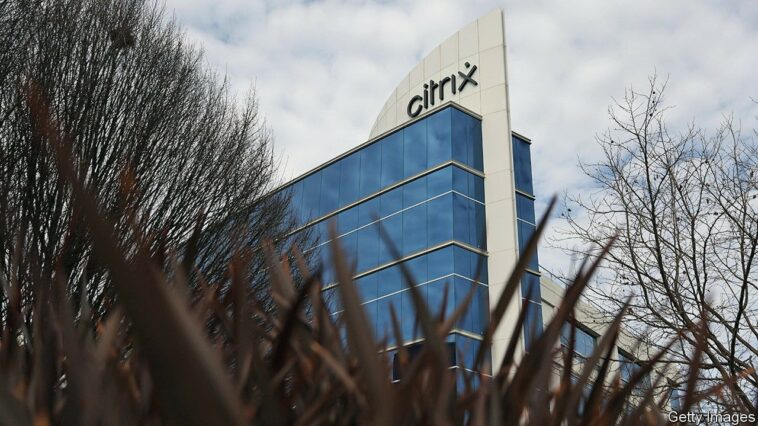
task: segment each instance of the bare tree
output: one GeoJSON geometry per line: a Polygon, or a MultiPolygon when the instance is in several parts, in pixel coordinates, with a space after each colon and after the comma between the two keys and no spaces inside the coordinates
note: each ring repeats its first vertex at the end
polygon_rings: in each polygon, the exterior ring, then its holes
{"type": "MultiPolygon", "coordinates": [[[[198,266],[206,276],[224,277],[228,257],[235,247],[259,247],[265,238],[283,242],[293,225],[286,212],[286,194],[270,195],[276,172],[271,136],[259,112],[254,92],[240,105],[229,92],[227,83],[204,65],[202,52],[188,43],[175,22],[168,20],[161,6],[151,0],[0,0],[0,185],[0,279],[9,287],[22,288],[24,306],[34,302],[29,282],[49,282],[58,270],[66,274],[73,301],[92,305],[96,317],[106,313],[114,298],[106,271],[93,254],[91,240],[73,205],[70,190],[60,177],[47,144],[38,131],[23,94],[31,83],[45,94],[55,121],[75,155],[77,172],[106,215],[118,225],[116,239],[127,253],[135,248],[127,244],[136,233],[150,239],[155,257],[172,252],[180,256],[200,216],[206,237],[200,239],[198,266]],[[223,224],[237,223],[236,229],[223,224]]],[[[263,266],[262,255],[250,263],[255,272],[263,266]]],[[[7,309],[7,299],[0,299],[0,306],[7,309]]]]}
{"type": "Polygon", "coordinates": [[[686,361],[694,345],[694,336],[680,331],[693,329],[701,319],[701,312],[706,312],[708,331],[701,376],[706,381],[728,383],[729,398],[724,401],[755,413],[758,394],[758,374],[754,370],[758,353],[758,299],[752,297],[757,290],[758,210],[758,149],[753,134],[745,135],[731,117],[725,117],[722,125],[712,133],[691,125],[681,133],[671,132],[666,126],[663,96],[666,85],[652,76],[645,91],[628,90],[624,98],[608,109],[613,128],[597,138],[602,160],[593,164],[580,164],[592,183],[592,189],[567,196],[567,226],[558,239],[563,247],[575,252],[583,250],[569,248],[578,240],[593,248],[600,248],[613,234],[620,237],[609,253],[605,269],[593,287],[594,297],[607,308],[619,308],[631,296],[627,326],[651,348],[659,347],[671,338],[677,340],[670,360],[682,374],[690,368],[686,361]],[[742,375],[735,383],[728,379],[742,375]]]}

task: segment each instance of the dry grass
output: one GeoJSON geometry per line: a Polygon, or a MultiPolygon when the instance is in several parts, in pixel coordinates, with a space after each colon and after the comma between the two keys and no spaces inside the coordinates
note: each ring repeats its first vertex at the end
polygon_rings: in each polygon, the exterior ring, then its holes
{"type": "MultiPolygon", "coordinates": [[[[625,385],[610,372],[610,352],[618,336],[623,312],[619,314],[573,384],[567,368],[556,387],[549,384],[559,347],[561,327],[569,319],[583,291],[603,256],[581,267],[552,320],[527,354],[517,360],[515,338],[492,377],[479,376],[477,386],[470,385],[474,373],[458,373],[448,368],[444,339],[466,307],[462,305],[448,318],[434,318],[413,285],[409,285],[420,328],[426,340],[420,352],[411,357],[401,344],[398,354],[403,378],[392,384],[390,364],[362,311],[350,268],[336,243],[334,257],[344,311],[341,321],[328,314],[320,290],[321,284],[297,251],[292,252],[304,281],[299,287],[293,282],[291,265],[266,247],[272,295],[276,307],[272,312],[247,293],[246,254],[240,252],[228,266],[231,290],[222,294],[219,284],[201,282],[190,289],[186,279],[192,262],[173,261],[167,270],[147,253],[152,236],[138,236],[130,243],[136,248],[128,258],[112,238],[113,229],[79,181],[72,166],[73,160],[47,109],[43,97],[31,87],[28,93],[29,106],[37,119],[38,131],[48,140],[101,260],[111,273],[120,303],[105,320],[92,324],[87,305],[71,306],[65,291],[65,273],[58,271],[56,282],[36,282],[36,304],[30,308],[19,306],[18,282],[4,282],[5,298],[0,345],[0,424],[186,424],[209,425],[242,424],[504,424],[567,425],[582,424],[663,424],[660,404],[651,390],[634,405],[629,404],[631,392],[665,353],[656,355],[625,385]],[[455,374],[466,374],[466,390],[457,394],[455,374]],[[584,387],[591,387],[589,397],[582,401],[584,387]],[[347,345],[341,337],[346,326],[347,345]]],[[[494,308],[474,369],[488,372],[486,356],[494,329],[500,322],[510,299],[517,296],[527,256],[518,262],[494,308]]],[[[694,394],[695,380],[687,383],[685,410],[698,403],[703,394],[694,394]]],[[[525,253],[534,252],[545,223],[544,216],[525,253]]],[[[700,353],[694,351],[691,377],[697,377],[700,353]]],[[[524,313],[512,327],[514,335],[522,334],[524,313]]],[[[567,350],[563,364],[572,365],[573,350],[567,350]]],[[[395,320],[397,342],[402,340],[395,320]]],[[[704,333],[691,329],[696,338],[704,333]]]]}

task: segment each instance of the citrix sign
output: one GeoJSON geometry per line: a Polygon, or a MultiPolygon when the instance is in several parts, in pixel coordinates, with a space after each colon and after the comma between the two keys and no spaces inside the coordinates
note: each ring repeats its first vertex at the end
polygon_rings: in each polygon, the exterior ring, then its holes
{"type": "Polygon", "coordinates": [[[444,101],[445,88],[447,84],[451,84],[451,90],[453,94],[460,92],[470,83],[475,86],[479,84],[473,77],[478,67],[467,62],[464,65],[468,72],[458,71],[457,76],[454,74],[445,77],[437,82],[430,80],[428,84],[423,85],[424,88],[423,95],[416,95],[411,98],[407,106],[407,114],[411,117],[416,117],[424,110],[435,105],[435,101],[438,95],[440,102],[444,101]]]}

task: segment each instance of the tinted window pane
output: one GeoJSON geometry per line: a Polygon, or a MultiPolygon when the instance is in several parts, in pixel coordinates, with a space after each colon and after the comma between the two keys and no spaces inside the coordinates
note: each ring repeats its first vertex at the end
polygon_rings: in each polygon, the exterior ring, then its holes
{"type": "Polygon", "coordinates": [[[380,213],[381,217],[385,217],[393,213],[397,212],[401,210],[403,206],[403,187],[401,186],[381,195],[380,198],[380,205],[381,203],[380,213]]]}
{"type": "Polygon", "coordinates": [[[470,174],[467,172],[457,167],[453,167],[453,190],[465,195],[468,195],[469,191],[468,189],[469,179],[470,174]]]}
{"type": "Polygon", "coordinates": [[[372,274],[356,280],[355,284],[362,302],[373,300],[377,298],[377,279],[376,274],[372,274]]]}
{"type": "Polygon", "coordinates": [[[518,218],[526,221],[532,223],[536,223],[535,221],[534,200],[531,199],[519,193],[516,193],[516,197],[517,213],[518,218]]]}
{"type": "Polygon", "coordinates": [[[485,202],[484,201],[484,182],[482,178],[478,176],[473,176],[474,182],[474,187],[473,198],[479,201],[485,202]]]}
{"type": "Polygon", "coordinates": [[[411,274],[413,278],[413,283],[418,284],[422,283],[427,281],[427,258],[425,254],[424,256],[420,256],[404,262],[406,266],[411,274]]]}
{"type": "Polygon", "coordinates": [[[399,213],[384,219],[379,223],[385,233],[385,237],[380,234],[379,243],[379,256],[378,263],[381,265],[396,260],[392,253],[391,246],[393,246],[397,252],[402,252],[403,237],[402,214],[399,213]]]}
{"type": "Polygon", "coordinates": [[[543,322],[541,309],[541,305],[539,304],[524,300],[522,304],[522,309],[527,309],[524,325],[524,334],[527,347],[530,347],[543,330],[543,322]]]}
{"type": "Polygon", "coordinates": [[[322,178],[319,217],[325,215],[337,209],[339,201],[340,173],[341,163],[337,163],[329,166],[322,170],[322,178]]]}
{"type": "Polygon", "coordinates": [[[343,234],[349,231],[356,229],[358,225],[358,207],[354,207],[337,214],[337,224],[338,234],[343,234]]]}
{"type": "Polygon", "coordinates": [[[528,143],[514,136],[512,139],[513,147],[514,164],[515,186],[518,189],[533,195],[533,189],[531,165],[530,147],[528,143]]]}
{"type": "Polygon", "coordinates": [[[473,275],[471,268],[473,253],[465,249],[456,246],[453,248],[454,252],[454,267],[455,273],[461,275],[465,277],[472,277],[473,275]]]}
{"type": "Polygon", "coordinates": [[[427,255],[428,263],[428,279],[430,280],[444,276],[453,273],[453,265],[454,263],[453,250],[452,246],[449,246],[432,252],[427,255]]]}
{"type": "Polygon", "coordinates": [[[427,204],[423,204],[404,211],[403,212],[403,255],[407,255],[414,252],[421,250],[427,247],[427,220],[426,216],[427,204]]]}
{"type": "Polygon", "coordinates": [[[380,198],[373,198],[358,205],[358,226],[363,226],[374,221],[378,218],[380,211],[380,198]]]}
{"type": "Polygon", "coordinates": [[[353,232],[343,236],[339,239],[346,257],[347,264],[352,265],[355,260],[356,256],[357,248],[357,233],[353,232]]]}
{"type": "Polygon", "coordinates": [[[482,334],[488,325],[490,308],[489,301],[489,288],[481,284],[478,288],[478,295],[477,295],[479,306],[479,323],[482,334]]]}
{"type": "Polygon", "coordinates": [[[402,186],[403,194],[403,207],[409,207],[427,199],[427,195],[426,178],[423,177],[412,181],[402,186]]]}
{"type": "MultiPolygon", "coordinates": [[[[524,254],[527,243],[535,230],[535,226],[527,223],[517,219],[518,229],[519,252],[524,254]]],[[[529,267],[534,270],[538,270],[538,258],[536,252],[530,259],[529,263],[529,267]]]]}
{"type": "Polygon", "coordinates": [[[442,194],[451,190],[452,186],[452,167],[449,166],[427,175],[427,180],[428,196],[431,197],[442,194]]]}
{"type": "Polygon", "coordinates": [[[481,123],[476,119],[458,110],[453,109],[452,112],[452,137],[453,159],[470,166],[478,170],[482,170],[481,139],[481,123]]]}
{"type": "Polygon", "coordinates": [[[317,172],[304,179],[303,188],[303,203],[302,205],[304,221],[307,222],[316,218],[319,212],[321,181],[321,172],[317,172]]]}
{"type": "Polygon", "coordinates": [[[416,313],[415,306],[413,303],[410,291],[406,290],[401,293],[402,312],[400,312],[401,328],[404,341],[415,339],[418,335],[416,324],[416,313]]]}
{"type": "Polygon", "coordinates": [[[381,166],[381,147],[380,143],[375,143],[360,150],[360,197],[363,197],[379,190],[381,182],[380,180],[381,166]]]}
{"type": "Polygon", "coordinates": [[[434,199],[427,203],[430,214],[428,217],[428,237],[430,246],[434,246],[453,239],[453,221],[452,194],[448,194],[434,199]]]}
{"type": "Polygon", "coordinates": [[[452,113],[452,151],[453,159],[464,164],[468,164],[468,145],[470,141],[466,133],[467,129],[464,122],[465,114],[453,108],[452,113]]]}
{"type": "Polygon", "coordinates": [[[289,203],[291,211],[293,214],[299,226],[305,223],[301,208],[302,204],[303,194],[303,180],[297,182],[289,187],[290,203],[289,203]]]}
{"type": "Polygon", "coordinates": [[[380,141],[381,147],[382,162],[381,171],[381,186],[384,187],[395,183],[403,178],[403,132],[397,132],[380,141]]]}
{"type": "Polygon", "coordinates": [[[378,238],[377,225],[371,225],[357,230],[358,236],[357,267],[357,272],[361,272],[373,268],[377,266],[378,252],[378,238]]]}
{"type": "Polygon", "coordinates": [[[379,297],[399,291],[404,287],[402,279],[402,275],[400,269],[396,266],[392,266],[381,270],[376,273],[377,277],[378,295],[379,297]]]}
{"type": "Polygon", "coordinates": [[[432,167],[436,165],[449,160],[452,158],[451,145],[451,107],[434,114],[427,119],[427,130],[428,140],[427,144],[428,162],[428,166],[432,167]]]}
{"type": "Polygon", "coordinates": [[[454,239],[466,243],[471,243],[470,234],[470,222],[474,219],[472,202],[457,194],[453,194],[453,201],[454,205],[453,210],[453,218],[454,222],[453,227],[453,231],[454,239]]]}
{"type": "MultiPolygon", "coordinates": [[[[458,320],[458,327],[467,331],[478,332],[479,321],[478,320],[478,301],[476,298],[472,298],[471,302],[463,316],[458,320]]],[[[463,303],[470,292],[475,291],[477,284],[474,284],[470,281],[459,277],[455,277],[455,303],[456,307],[463,303]]]]}
{"type": "Polygon", "coordinates": [[[394,345],[395,341],[392,329],[392,321],[390,311],[391,307],[399,317],[401,313],[401,294],[397,294],[377,301],[377,336],[380,340],[386,337],[388,345],[394,345]]]}
{"type": "Polygon", "coordinates": [[[408,127],[403,130],[404,136],[404,177],[409,177],[425,170],[427,165],[427,120],[421,120],[408,127]]]}
{"type": "Polygon", "coordinates": [[[483,159],[482,142],[481,123],[478,119],[470,118],[470,130],[472,137],[472,149],[473,159],[471,159],[471,165],[475,170],[483,171],[483,159]]]}
{"type": "Polygon", "coordinates": [[[360,157],[358,153],[349,156],[340,161],[341,166],[340,171],[340,189],[339,206],[345,206],[355,201],[359,198],[360,168],[360,157]]]}
{"type": "Polygon", "coordinates": [[[452,277],[447,277],[431,282],[426,285],[427,289],[427,299],[429,307],[436,318],[442,312],[446,318],[455,310],[455,302],[454,281],[452,277]],[[444,300],[446,303],[442,304],[444,300]]]}
{"type": "Polygon", "coordinates": [[[540,280],[539,276],[529,272],[526,272],[523,277],[521,286],[522,290],[522,297],[529,300],[533,301],[537,303],[541,303],[541,297],[540,280]]]}
{"type": "MultiPolygon", "coordinates": [[[[575,344],[575,352],[585,358],[589,358],[594,350],[596,342],[596,338],[580,327],[576,327],[575,344]]],[[[571,328],[571,324],[565,324],[562,329],[561,342],[564,346],[569,346],[571,328]]]]}
{"type": "Polygon", "coordinates": [[[486,249],[486,225],[485,208],[482,204],[471,202],[471,204],[474,208],[474,219],[472,222],[471,235],[473,239],[471,244],[481,249],[486,249]]]}

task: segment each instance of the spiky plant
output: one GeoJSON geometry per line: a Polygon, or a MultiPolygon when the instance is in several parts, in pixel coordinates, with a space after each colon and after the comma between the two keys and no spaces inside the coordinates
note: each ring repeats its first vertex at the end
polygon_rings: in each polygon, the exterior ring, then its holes
{"type": "MultiPolygon", "coordinates": [[[[328,314],[318,277],[295,248],[296,266],[265,246],[271,291],[276,307],[272,312],[247,292],[246,253],[238,253],[228,266],[231,290],[222,294],[218,283],[202,281],[190,289],[185,278],[192,270],[191,249],[167,271],[149,253],[153,236],[135,234],[127,256],[122,242],[113,241],[113,224],[104,216],[75,173],[75,161],[40,92],[30,85],[27,98],[38,130],[47,142],[91,236],[99,259],[112,275],[120,306],[105,319],[92,323],[88,305],[72,306],[65,292],[67,276],[60,268],[53,282],[36,282],[36,305],[20,306],[17,282],[3,282],[5,298],[0,346],[0,423],[16,425],[75,424],[186,424],[209,425],[244,424],[399,424],[546,425],[664,424],[663,400],[656,400],[652,389],[633,400],[632,391],[666,354],[658,353],[624,385],[610,372],[610,353],[619,334],[624,312],[620,312],[580,371],[573,370],[573,337],[563,357],[559,380],[552,380],[562,326],[568,321],[605,252],[585,264],[575,276],[553,318],[523,356],[518,356],[515,337],[492,375],[450,370],[444,340],[470,301],[471,295],[448,317],[434,317],[421,298],[408,270],[403,270],[425,340],[421,350],[412,357],[404,346],[397,319],[393,316],[401,378],[393,384],[389,362],[363,311],[345,257],[337,244],[333,244],[334,266],[345,311],[339,320],[328,314]],[[305,282],[299,289],[292,283],[293,266],[305,282]],[[456,390],[456,374],[464,374],[464,391],[456,390]]],[[[515,297],[528,259],[544,229],[548,210],[494,305],[473,370],[489,372],[488,354],[494,330],[501,322],[509,302],[515,297]]],[[[696,342],[683,410],[689,410],[705,395],[693,393],[703,343],[701,330],[689,330],[696,342]]],[[[512,326],[513,336],[522,334],[526,309],[512,326]]]]}

